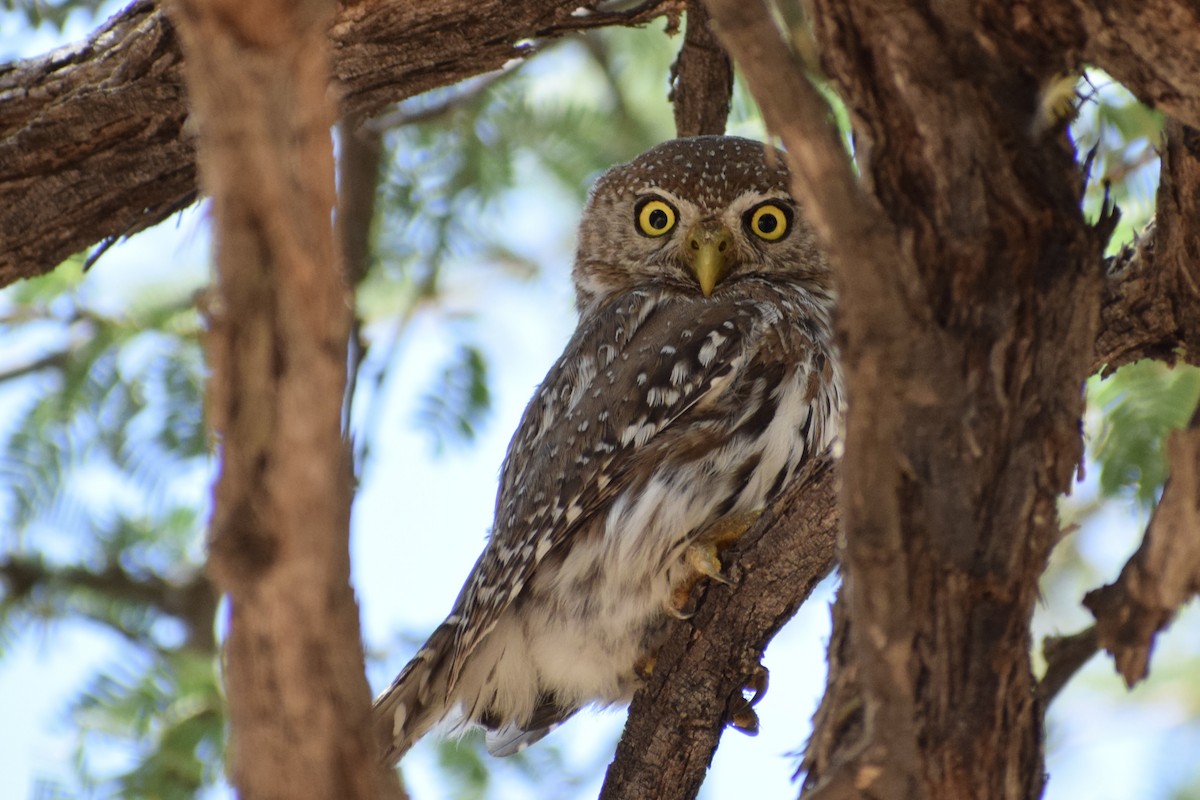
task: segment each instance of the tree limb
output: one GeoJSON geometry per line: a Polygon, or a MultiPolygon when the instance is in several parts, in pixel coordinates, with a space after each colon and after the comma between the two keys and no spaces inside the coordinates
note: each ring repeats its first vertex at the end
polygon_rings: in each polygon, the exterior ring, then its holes
{"type": "MultiPolygon", "coordinates": [[[[13,555],[0,562],[0,581],[4,586],[4,603],[9,604],[48,593],[66,596],[76,592],[87,592],[104,599],[146,606],[180,621],[187,631],[187,647],[210,655],[216,652],[214,621],[218,598],[215,589],[204,574],[198,572],[181,581],[169,581],[155,574],[134,575],[117,563],[111,561],[98,570],[75,566],[50,566],[42,558],[13,555]]],[[[111,624],[111,620],[92,616],[102,623],[111,624]]]]}
{"type": "Polygon", "coordinates": [[[1170,474],[1140,547],[1127,563],[1114,583],[1087,593],[1083,603],[1096,617],[1096,636],[1099,644],[1113,655],[1118,671],[1130,687],[1146,677],[1155,638],[1174,618],[1180,607],[1200,592],[1200,480],[1200,411],[1198,407],[1187,430],[1172,432],[1167,443],[1170,474]]]}
{"type": "MultiPolygon", "coordinates": [[[[0,65],[0,268],[0,285],[49,271],[68,256],[102,240],[137,233],[196,201],[195,154],[182,74],[183,59],[174,28],[155,1],[137,0],[103,25],[88,41],[36,58],[0,65]]],[[[345,113],[371,116],[389,103],[504,66],[536,52],[536,42],[580,30],[617,25],[639,25],[683,6],[681,0],[647,0],[623,11],[579,13],[580,3],[545,0],[511,3],[506,0],[368,0],[342,5],[328,30],[333,49],[333,73],[345,113]]]]}
{"type": "Polygon", "coordinates": [[[1047,663],[1046,670],[1038,685],[1038,696],[1043,706],[1047,707],[1069,681],[1099,650],[1096,627],[1093,625],[1075,634],[1063,636],[1046,637],[1043,643],[1043,653],[1047,663]]]}
{"type": "MultiPolygon", "coordinates": [[[[381,129],[363,124],[361,118],[343,118],[338,124],[341,145],[338,163],[338,182],[339,196],[336,220],[347,281],[355,293],[366,276],[375,257],[373,235],[376,212],[376,200],[382,172],[383,142],[381,129]]],[[[367,343],[363,335],[363,319],[356,311],[349,335],[348,374],[342,411],[344,435],[349,436],[349,420],[354,408],[354,398],[362,365],[367,355],[367,343]]]]}
{"type": "Polygon", "coordinates": [[[668,100],[673,103],[677,136],[682,138],[703,135],[718,135],[724,132],[730,108],[733,84],[733,68],[732,63],[710,28],[709,15],[701,0],[688,0],[685,40],[671,70],[671,90],[668,100]]]}
{"type": "Polygon", "coordinates": [[[241,798],[315,797],[378,800],[389,791],[369,737],[369,689],[365,676],[358,608],[350,582],[349,535],[352,471],[341,422],[351,304],[332,223],[336,199],[331,131],[336,115],[328,90],[329,58],[328,26],[335,8],[332,0],[292,3],[279,0],[180,0],[168,6],[187,57],[184,69],[204,188],[212,195],[216,277],[206,350],[211,370],[207,407],[221,450],[209,539],[209,573],[228,600],[229,626],[224,642],[223,679],[229,702],[229,775],[241,798]]]}
{"type": "Polygon", "coordinates": [[[1195,221],[1200,219],[1200,132],[1171,119],[1167,121],[1155,221],[1107,263],[1101,310],[1101,323],[1092,370],[1107,375],[1122,365],[1144,358],[1200,364],[1200,243],[1196,238],[1195,221]]]}
{"type": "Polygon", "coordinates": [[[854,120],[858,175],[851,168],[797,57],[780,46],[780,35],[759,3],[711,1],[719,33],[776,133],[786,142],[798,197],[831,256],[839,295],[839,341],[849,403],[842,470],[843,580],[830,655],[840,652],[853,691],[826,693],[814,732],[824,760],[809,782],[813,798],[1037,797],[1042,783],[1041,709],[1035,702],[1027,633],[1039,576],[1055,537],[1054,499],[1068,486],[1080,455],[1081,387],[1096,338],[1101,236],[1086,227],[1079,211],[1078,173],[1064,136],[1033,133],[1038,88],[1057,68],[1055,31],[999,2],[937,3],[813,2],[810,7],[821,64],[854,120]]]}
{"type": "Polygon", "coordinates": [[[1187,0],[1121,0],[1115,3],[1096,0],[1057,0],[1044,5],[1062,7],[1049,13],[1075,30],[1063,31],[1062,41],[1067,42],[1082,34],[1084,40],[1078,54],[1082,60],[1102,68],[1136,95],[1141,101],[1190,126],[1200,128],[1200,6],[1187,0]]]}

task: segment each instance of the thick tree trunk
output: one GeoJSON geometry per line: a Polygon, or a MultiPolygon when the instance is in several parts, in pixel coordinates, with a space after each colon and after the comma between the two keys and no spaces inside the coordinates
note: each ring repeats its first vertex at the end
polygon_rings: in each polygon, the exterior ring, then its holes
{"type": "Polygon", "coordinates": [[[228,598],[230,617],[224,664],[230,723],[230,775],[243,798],[378,798],[385,786],[368,737],[369,706],[356,604],[349,582],[348,534],[351,487],[350,461],[340,428],[351,303],[339,266],[332,225],[334,190],[327,26],[334,5],[318,0],[296,5],[269,0],[218,3],[182,0],[172,8],[187,58],[185,73],[197,137],[202,186],[212,195],[218,279],[210,311],[210,406],[221,457],[210,543],[210,571],[228,598]]]}
{"type": "Polygon", "coordinates": [[[1060,20],[1042,20],[1041,42],[999,5],[898,3],[883,13],[874,2],[813,3],[813,29],[822,64],[852,113],[861,176],[854,176],[803,70],[757,3],[712,0],[713,17],[774,130],[783,137],[796,173],[795,192],[834,259],[839,291],[839,326],[849,405],[841,497],[844,577],[830,650],[830,688],[817,718],[806,766],[812,797],[1036,799],[1043,786],[1042,717],[1030,661],[1029,625],[1041,573],[1058,533],[1055,505],[1081,458],[1082,381],[1091,371],[1102,290],[1097,269],[1106,233],[1087,228],[1079,209],[1081,179],[1059,121],[1045,118],[1039,92],[1067,64],[1051,34],[1060,20]]]}

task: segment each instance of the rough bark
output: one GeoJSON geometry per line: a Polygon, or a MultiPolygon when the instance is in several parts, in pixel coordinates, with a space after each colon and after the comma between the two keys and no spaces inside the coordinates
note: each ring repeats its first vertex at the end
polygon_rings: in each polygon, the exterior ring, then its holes
{"type": "MultiPolygon", "coordinates": [[[[129,235],[163,219],[195,200],[195,154],[185,129],[186,109],[178,44],[167,18],[150,0],[136,0],[87,42],[37,58],[0,66],[0,213],[0,285],[51,270],[64,258],[106,238],[129,235]]],[[[536,41],[585,28],[643,23],[661,14],[682,10],[683,0],[650,0],[624,12],[574,14],[580,3],[557,0],[428,0],[368,0],[341,6],[330,28],[335,75],[346,112],[370,115],[392,101],[494,69],[534,51],[536,41]]],[[[1055,26],[1057,60],[1072,67],[1086,61],[1101,65],[1144,99],[1191,126],[1200,128],[1200,11],[1186,0],[1053,0],[1040,4],[1017,4],[1008,14],[997,14],[994,24],[1030,33],[1031,48],[1047,39],[1036,34],[1040,26],[1055,26]]]]}
{"type": "Polygon", "coordinates": [[[839,326],[849,406],[841,499],[845,540],[838,626],[857,679],[862,735],[850,741],[838,692],[828,694],[814,733],[814,747],[829,754],[823,769],[809,761],[813,797],[1035,798],[1042,790],[1042,722],[1030,661],[1029,623],[1044,562],[1057,534],[1055,500],[1068,487],[1081,454],[1082,385],[1094,350],[1101,285],[1096,268],[1104,239],[1086,227],[1079,212],[1079,177],[1064,136],[1033,134],[1039,88],[1062,68],[1054,18],[1022,31],[993,3],[893,4],[885,15],[871,2],[813,3],[814,30],[823,68],[845,101],[854,122],[862,182],[855,183],[830,129],[815,122],[826,114],[760,5],[710,1],[719,30],[771,125],[787,144],[796,175],[795,192],[832,255],[839,292],[839,326]]]}
{"type": "Polygon", "coordinates": [[[224,665],[230,727],[229,773],[242,798],[379,798],[386,792],[368,739],[369,703],[355,599],[349,581],[350,463],[340,428],[350,304],[333,236],[334,184],[326,27],[334,5],[316,0],[297,5],[271,0],[219,3],[183,0],[171,7],[187,57],[185,74],[199,149],[202,186],[212,195],[218,281],[211,307],[209,407],[222,452],[210,538],[210,573],[228,599],[230,614],[224,665]]]}
{"type": "MultiPolygon", "coordinates": [[[[150,0],[136,0],[85,42],[40,57],[0,66],[0,285],[49,271],[68,256],[104,239],[129,235],[159,222],[196,199],[195,151],[190,136],[180,48],[173,26],[159,6],[150,0]]],[[[621,12],[575,14],[581,3],[556,0],[366,0],[340,6],[329,26],[334,84],[346,114],[371,115],[392,102],[492,70],[536,52],[537,42],[577,30],[623,24],[641,24],[682,6],[681,0],[651,0],[621,12]]]]}
{"type": "Polygon", "coordinates": [[[711,30],[708,12],[700,0],[688,0],[686,31],[683,45],[672,68],[672,87],[669,99],[673,105],[677,137],[689,137],[703,135],[718,135],[724,132],[729,112],[733,86],[733,66],[729,58],[711,30]]]}
{"type": "Polygon", "coordinates": [[[1200,131],[1170,119],[1166,126],[1155,223],[1108,263],[1096,356],[1104,375],[1122,365],[1144,358],[1200,364],[1200,238],[1196,231],[1196,220],[1200,220],[1200,131]]]}

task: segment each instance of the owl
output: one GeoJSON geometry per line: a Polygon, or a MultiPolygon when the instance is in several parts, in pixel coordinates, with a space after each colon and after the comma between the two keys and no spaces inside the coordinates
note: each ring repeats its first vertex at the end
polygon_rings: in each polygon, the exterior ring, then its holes
{"type": "Polygon", "coordinates": [[[722,580],[720,554],[790,482],[826,455],[839,430],[841,382],[830,331],[834,300],[828,266],[792,200],[783,154],[751,140],[717,136],[669,141],[600,176],[591,193],[581,222],[573,278],[580,323],[529,403],[503,463],[492,532],[447,618],[374,704],[375,733],[383,762],[394,763],[432,726],[452,714],[460,725],[486,727],[488,751],[501,756],[517,752],[586,705],[626,703],[648,675],[672,617],[683,616],[691,587],[705,576],[722,580]]]}

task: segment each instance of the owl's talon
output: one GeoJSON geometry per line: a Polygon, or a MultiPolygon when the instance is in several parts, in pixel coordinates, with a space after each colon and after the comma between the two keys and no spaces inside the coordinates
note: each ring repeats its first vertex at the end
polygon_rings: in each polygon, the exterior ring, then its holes
{"type": "Polygon", "coordinates": [[[759,732],[760,723],[757,712],[748,704],[743,707],[737,709],[730,716],[728,724],[732,727],[749,736],[756,736],[759,732]]]}
{"type": "Polygon", "coordinates": [[[686,558],[689,566],[701,575],[723,584],[733,586],[734,582],[722,573],[722,566],[716,544],[694,544],[687,547],[686,558]]]}
{"type": "Polygon", "coordinates": [[[743,691],[753,691],[753,696],[747,700],[748,705],[753,706],[757,705],[765,695],[767,691],[769,683],[769,670],[761,664],[757,664],[752,673],[743,686],[743,691]]]}
{"type": "Polygon", "coordinates": [[[682,602],[678,601],[678,591],[676,595],[666,601],[663,605],[664,610],[668,616],[681,620],[688,620],[692,619],[695,613],[694,611],[685,611],[686,605],[689,598],[688,594],[684,594],[682,602]]]}
{"type": "Polygon", "coordinates": [[[765,695],[769,680],[769,671],[763,665],[757,664],[743,684],[742,692],[752,691],[754,696],[747,698],[743,695],[731,699],[727,723],[732,727],[748,735],[753,736],[759,732],[759,719],[754,707],[765,695]]]}

